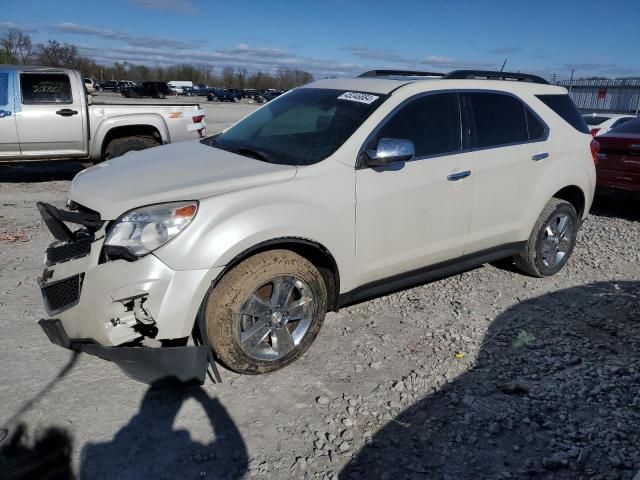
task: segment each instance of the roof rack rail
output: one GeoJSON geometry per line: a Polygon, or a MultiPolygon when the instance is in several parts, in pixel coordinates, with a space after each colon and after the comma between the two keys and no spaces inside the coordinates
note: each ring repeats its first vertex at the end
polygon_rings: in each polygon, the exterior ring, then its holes
{"type": "Polygon", "coordinates": [[[430,72],[420,71],[398,70],[370,70],[359,75],[358,77],[372,77],[395,76],[431,77],[435,76],[442,77],[446,75],[443,73],[430,72]]]}
{"type": "Polygon", "coordinates": [[[542,84],[549,84],[549,82],[540,76],[529,74],[496,71],[474,70],[455,70],[443,76],[444,79],[464,79],[485,78],[489,80],[495,79],[498,80],[510,80],[542,84]]]}

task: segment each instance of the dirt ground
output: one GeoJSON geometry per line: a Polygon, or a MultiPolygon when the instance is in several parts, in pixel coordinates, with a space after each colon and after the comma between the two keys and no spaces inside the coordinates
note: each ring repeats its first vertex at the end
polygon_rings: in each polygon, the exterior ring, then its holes
{"type": "MultiPolygon", "coordinates": [[[[473,479],[479,478],[632,479],[640,470],[640,212],[637,201],[600,198],[579,235],[578,245],[566,269],[553,278],[535,279],[520,275],[509,264],[489,265],[435,282],[368,301],[328,315],[319,336],[306,355],[288,368],[264,376],[241,376],[222,370],[223,384],[184,389],[147,386],[128,379],[113,365],[87,355],[75,356],[49,342],[36,323],[45,315],[36,281],[50,237],[35,208],[36,200],[63,206],[69,181],[80,168],[79,164],[0,169],[0,426],[15,438],[20,424],[25,427],[24,444],[16,446],[12,463],[6,449],[0,455],[0,478],[18,478],[19,469],[53,461],[62,473],[88,479],[384,478],[473,479]]],[[[215,105],[208,108],[208,124],[229,122],[251,105],[215,105]]]]}

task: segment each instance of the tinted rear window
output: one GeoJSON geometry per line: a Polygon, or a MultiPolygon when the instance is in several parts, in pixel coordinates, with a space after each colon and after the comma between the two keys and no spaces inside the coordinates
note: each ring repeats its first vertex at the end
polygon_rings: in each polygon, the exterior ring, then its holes
{"type": "Polygon", "coordinates": [[[612,133],[625,133],[640,134],[640,119],[634,119],[627,122],[611,130],[612,133]]]}
{"type": "Polygon", "coordinates": [[[8,73],[0,73],[0,105],[4,106],[8,104],[8,82],[9,78],[8,73]]]}
{"type": "Polygon", "coordinates": [[[22,95],[22,100],[24,104],[61,104],[72,103],[72,98],[70,80],[66,74],[20,74],[20,80],[22,95]]]}
{"type": "Polygon", "coordinates": [[[580,132],[588,134],[590,131],[583,117],[579,112],[574,103],[571,99],[568,94],[562,94],[558,95],[537,95],[538,98],[574,128],[580,132]]]}
{"type": "Polygon", "coordinates": [[[599,125],[610,119],[609,117],[597,116],[585,115],[583,117],[587,125],[592,126],[599,125]]]}
{"type": "Polygon", "coordinates": [[[476,146],[480,148],[525,142],[529,140],[525,108],[522,102],[516,98],[508,95],[482,92],[469,94],[472,104],[475,122],[477,142],[476,146]]]}

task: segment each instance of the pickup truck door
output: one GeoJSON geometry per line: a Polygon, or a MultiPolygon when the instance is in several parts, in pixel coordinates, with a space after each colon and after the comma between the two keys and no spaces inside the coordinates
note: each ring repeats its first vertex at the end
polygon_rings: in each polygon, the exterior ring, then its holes
{"type": "Polygon", "coordinates": [[[0,71],[0,158],[5,157],[17,157],[20,153],[15,117],[15,106],[14,89],[13,85],[14,81],[14,72],[0,71]]]}
{"type": "Polygon", "coordinates": [[[394,138],[411,140],[415,145],[416,158],[408,162],[391,164],[386,167],[360,168],[356,170],[356,215],[357,283],[361,285],[440,263],[461,256],[465,250],[474,197],[473,154],[462,150],[462,123],[459,99],[457,93],[436,93],[420,96],[399,107],[369,140],[366,149],[375,149],[380,138],[394,138]]]}
{"type": "Polygon", "coordinates": [[[18,78],[21,103],[21,111],[17,113],[16,120],[20,141],[20,145],[23,157],[82,157],[88,154],[88,137],[86,125],[86,110],[84,106],[84,87],[75,76],[71,77],[65,72],[20,72],[18,78]]]}

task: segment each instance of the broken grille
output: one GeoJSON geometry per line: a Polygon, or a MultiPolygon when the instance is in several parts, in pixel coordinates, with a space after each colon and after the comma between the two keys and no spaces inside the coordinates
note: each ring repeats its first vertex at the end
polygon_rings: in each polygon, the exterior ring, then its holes
{"type": "Polygon", "coordinates": [[[50,314],[54,314],[78,304],[82,283],[82,273],[69,278],[43,285],[41,289],[47,310],[50,314]]]}

